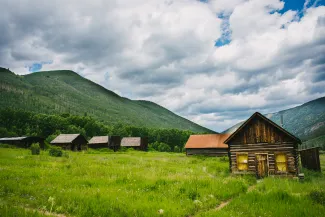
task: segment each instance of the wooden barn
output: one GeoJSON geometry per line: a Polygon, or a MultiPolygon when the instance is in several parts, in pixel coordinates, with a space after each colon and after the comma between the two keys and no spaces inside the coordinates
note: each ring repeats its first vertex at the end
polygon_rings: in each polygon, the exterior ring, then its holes
{"type": "Polygon", "coordinates": [[[60,135],[50,142],[50,144],[61,147],[62,148],[66,150],[69,150],[78,151],[87,149],[87,143],[88,143],[84,136],[83,136],[80,134],[60,134],[60,135]]]}
{"type": "Polygon", "coordinates": [[[34,143],[39,143],[40,147],[43,148],[44,148],[44,138],[39,137],[35,136],[25,136],[21,137],[14,137],[4,138],[0,138],[0,143],[5,144],[15,145],[16,146],[22,148],[28,148],[34,143]]]}
{"type": "Polygon", "coordinates": [[[191,135],[188,140],[185,146],[186,151],[186,155],[197,155],[216,156],[227,156],[228,154],[228,145],[223,142],[231,135],[229,134],[204,134],[202,135],[191,135]]]}
{"type": "Polygon", "coordinates": [[[229,147],[229,156],[230,168],[233,173],[241,174],[244,173],[256,174],[257,178],[273,175],[298,176],[298,163],[299,161],[298,146],[301,142],[299,138],[296,137],[284,129],[261,114],[256,112],[237,129],[225,142],[229,147]]]}
{"type": "Polygon", "coordinates": [[[121,141],[121,147],[132,148],[136,150],[139,150],[146,151],[148,147],[148,143],[147,138],[137,137],[123,137],[121,141]]]}
{"type": "Polygon", "coordinates": [[[95,149],[102,148],[109,148],[115,151],[116,151],[119,149],[121,142],[121,137],[119,136],[94,136],[96,137],[92,137],[88,143],[88,147],[91,148],[95,149]]]}

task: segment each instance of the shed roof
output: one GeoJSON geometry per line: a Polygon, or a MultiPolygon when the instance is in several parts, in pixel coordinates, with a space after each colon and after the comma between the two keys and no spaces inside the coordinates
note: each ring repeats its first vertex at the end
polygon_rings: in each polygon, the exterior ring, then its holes
{"type": "Polygon", "coordinates": [[[108,143],[109,139],[109,136],[96,136],[92,137],[88,143],[89,144],[97,144],[108,143]]]}
{"type": "Polygon", "coordinates": [[[231,134],[204,134],[202,135],[191,135],[188,140],[185,146],[185,148],[228,148],[228,144],[227,146],[224,142],[230,135],[231,134]]]}
{"type": "Polygon", "coordinates": [[[121,146],[128,147],[136,147],[141,146],[141,137],[126,137],[122,138],[121,142],[121,146]]]}
{"type": "Polygon", "coordinates": [[[54,144],[52,143],[70,143],[77,138],[80,134],[60,134],[60,135],[55,138],[55,139],[50,142],[50,143],[54,144]]]}
{"type": "Polygon", "coordinates": [[[259,117],[261,118],[276,128],[281,131],[288,136],[294,140],[298,143],[301,144],[301,140],[297,137],[292,134],[280,126],[269,119],[265,117],[265,116],[258,112],[255,112],[252,116],[245,121],[239,128],[226,139],[225,143],[227,143],[228,144],[234,137],[239,132],[252,120],[257,117],[259,117]]]}
{"type": "Polygon", "coordinates": [[[25,136],[23,137],[12,137],[0,138],[0,141],[20,141],[28,137],[25,136]]]}

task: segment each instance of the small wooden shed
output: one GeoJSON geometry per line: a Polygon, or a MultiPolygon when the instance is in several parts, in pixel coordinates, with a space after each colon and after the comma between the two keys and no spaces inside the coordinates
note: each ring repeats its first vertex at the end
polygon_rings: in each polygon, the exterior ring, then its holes
{"type": "Polygon", "coordinates": [[[185,146],[186,151],[186,155],[197,155],[216,156],[227,156],[228,154],[228,145],[223,142],[231,135],[229,134],[204,134],[202,135],[191,135],[188,140],[185,146]]]}
{"type": "Polygon", "coordinates": [[[146,151],[148,147],[148,142],[147,138],[143,137],[123,137],[121,141],[121,147],[132,148],[136,150],[139,150],[146,151]]]}
{"type": "Polygon", "coordinates": [[[315,148],[302,149],[304,150],[299,150],[301,161],[301,163],[302,167],[307,168],[307,169],[316,171],[321,172],[321,167],[319,155],[319,147],[313,147],[315,148]]]}
{"type": "Polygon", "coordinates": [[[88,143],[84,136],[80,134],[60,134],[60,135],[50,142],[50,144],[61,147],[62,148],[66,150],[69,150],[78,151],[87,149],[87,143],[88,143]]]}
{"type": "Polygon", "coordinates": [[[116,151],[119,149],[121,142],[121,137],[119,136],[93,136],[88,143],[88,147],[91,148],[95,149],[102,148],[109,148],[115,151],[116,151]]]}
{"type": "Polygon", "coordinates": [[[298,165],[299,159],[298,146],[301,142],[299,138],[296,137],[284,129],[261,114],[256,112],[237,129],[225,142],[229,147],[229,156],[230,170],[234,173],[241,174],[245,173],[256,174],[257,178],[273,175],[298,176],[298,165]]]}
{"type": "Polygon", "coordinates": [[[44,148],[44,138],[39,137],[35,136],[24,136],[22,137],[14,137],[0,138],[0,143],[5,144],[15,145],[16,146],[22,148],[28,148],[34,143],[39,143],[40,147],[43,148],[44,148]]]}

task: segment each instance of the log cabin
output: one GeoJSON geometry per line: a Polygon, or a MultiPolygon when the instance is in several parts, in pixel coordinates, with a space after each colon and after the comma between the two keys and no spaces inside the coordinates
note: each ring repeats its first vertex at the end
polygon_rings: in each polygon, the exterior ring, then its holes
{"type": "Polygon", "coordinates": [[[87,149],[87,144],[88,142],[84,136],[80,134],[61,134],[58,136],[53,140],[49,143],[52,145],[58,146],[66,150],[79,151],[87,149]]]}
{"type": "Polygon", "coordinates": [[[215,156],[227,156],[228,154],[228,145],[223,142],[231,135],[229,134],[204,134],[202,135],[191,135],[188,140],[185,146],[187,156],[192,155],[196,155],[215,156]]]}
{"type": "Polygon", "coordinates": [[[301,144],[301,140],[261,114],[256,112],[247,120],[227,139],[225,141],[229,148],[229,164],[231,172],[237,174],[256,174],[257,178],[261,178],[267,176],[298,176],[298,170],[299,157],[298,150],[298,144],[301,144]]]}
{"type": "Polygon", "coordinates": [[[91,138],[88,143],[88,147],[91,148],[95,149],[102,148],[108,148],[113,150],[116,151],[119,149],[121,142],[121,137],[119,136],[95,136],[91,138]]]}
{"type": "Polygon", "coordinates": [[[43,150],[44,148],[44,141],[45,139],[41,137],[33,136],[23,136],[21,137],[16,137],[0,138],[0,143],[4,144],[8,144],[16,146],[22,148],[30,148],[30,146],[34,143],[39,143],[40,146],[43,150]]]}

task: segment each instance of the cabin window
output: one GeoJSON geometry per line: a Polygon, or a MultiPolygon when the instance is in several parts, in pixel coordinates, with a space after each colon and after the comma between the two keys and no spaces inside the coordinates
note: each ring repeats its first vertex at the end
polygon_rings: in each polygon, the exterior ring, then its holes
{"type": "Polygon", "coordinates": [[[286,172],[287,170],[287,159],[286,155],[282,153],[279,153],[275,155],[276,157],[275,162],[276,160],[276,167],[277,171],[286,172]]]}
{"type": "Polygon", "coordinates": [[[237,153],[237,166],[238,170],[243,171],[249,170],[248,169],[248,154],[246,153],[237,153]]]}

